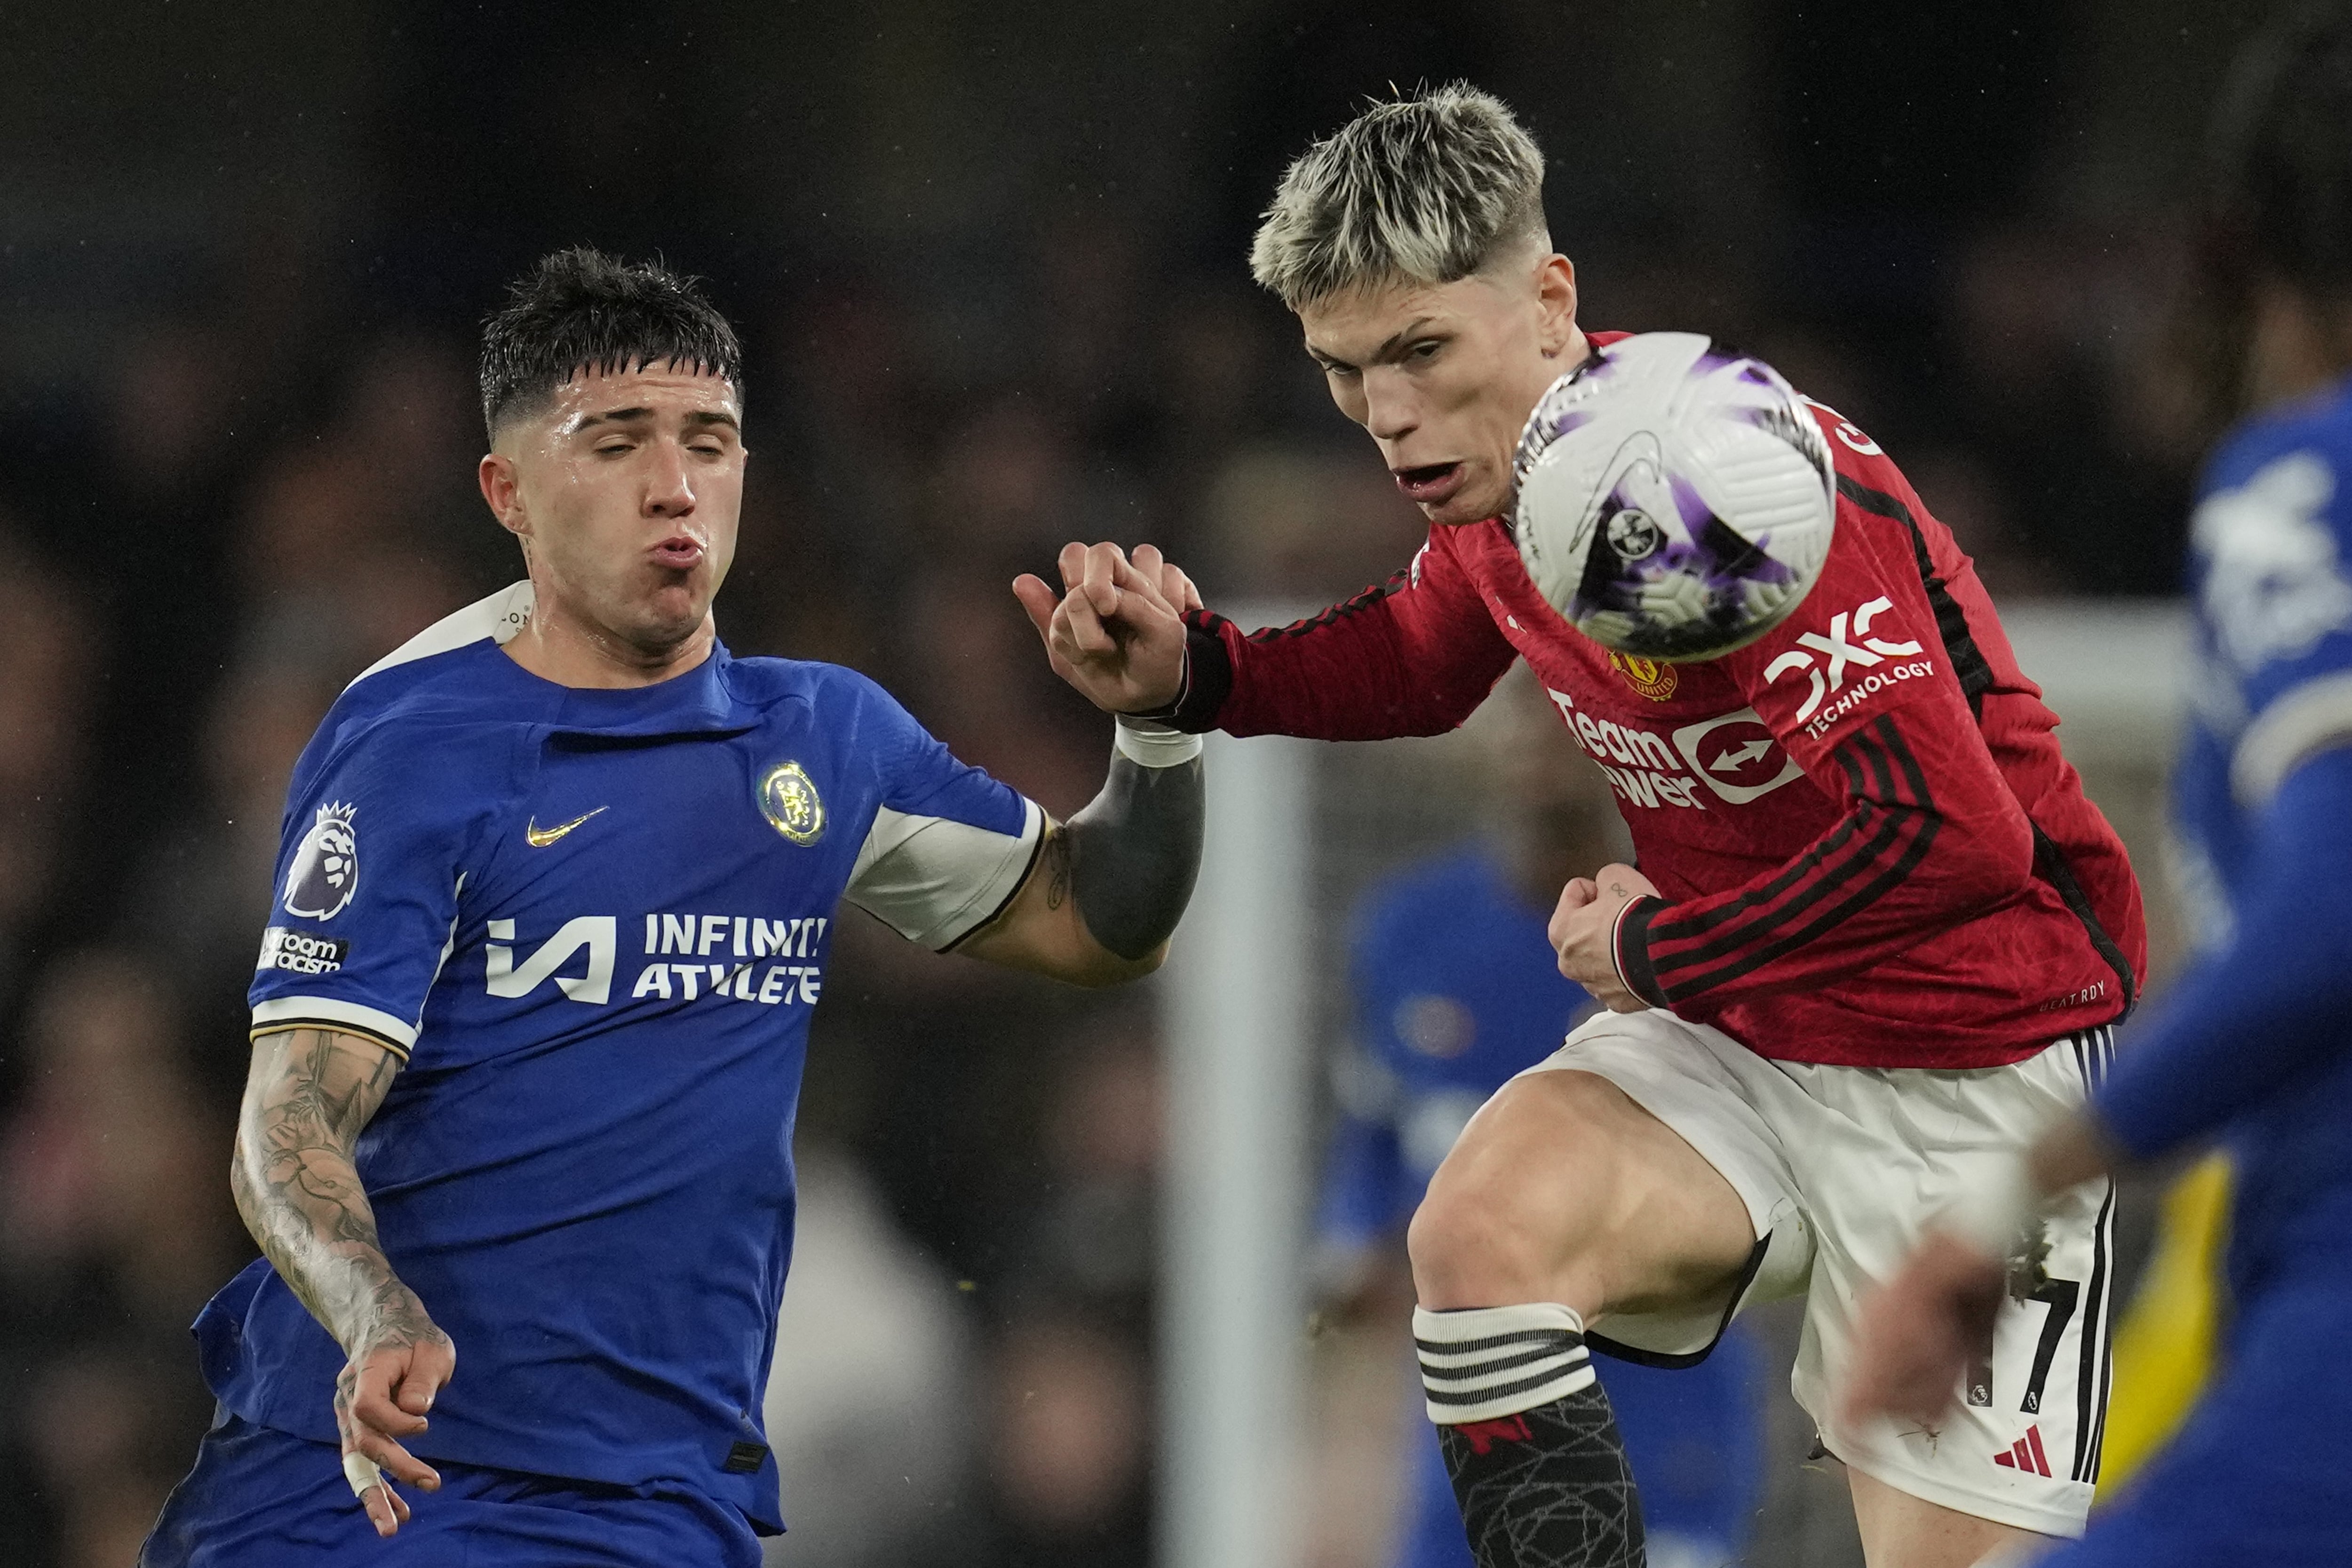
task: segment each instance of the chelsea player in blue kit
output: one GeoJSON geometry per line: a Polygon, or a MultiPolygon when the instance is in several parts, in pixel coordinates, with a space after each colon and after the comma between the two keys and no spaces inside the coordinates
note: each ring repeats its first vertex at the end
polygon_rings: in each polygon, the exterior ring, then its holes
{"type": "MultiPolygon", "coordinates": [[[[254,1050],[232,1167],[236,1203],[265,1254],[206,1306],[195,1331],[220,1415],[145,1546],[146,1568],[325,1562],[496,1565],[757,1563],[756,1536],[781,1530],[780,1484],[758,1417],[793,1231],[793,1111],[839,906],[854,904],[924,945],[1096,985],[1155,969],[1191,889],[1203,826],[1198,742],[1123,721],[1104,794],[1066,825],[950,754],[877,685],[839,667],[729,655],[709,612],[733,552],[743,477],[740,355],[731,328],[684,279],[581,250],[543,260],[487,326],[481,375],[491,447],[478,475],[492,512],[521,542],[530,580],[441,621],[352,683],[325,720],[292,778],[274,910],[252,987],[254,1050]]],[[[1178,625],[1190,586],[1149,558],[1073,595],[1178,625]]],[[[1066,658],[1086,659],[1101,625],[1080,605],[1066,658]]]]}
{"type": "Polygon", "coordinates": [[[2192,343],[2207,351],[2206,389],[2227,413],[2248,415],[2209,459],[2193,520],[2190,582],[2199,615],[2190,724],[2174,779],[2176,821],[2219,938],[2122,1047],[2112,1073],[2084,1111],[2043,1137],[2007,1186],[1947,1218],[1874,1308],[1852,1400],[1932,1425],[1947,1405],[1960,1363],[1990,1316],[2040,1197],[2103,1170],[2218,1139],[2237,1173],[2226,1268],[2232,1305],[2216,1379],[2183,1426],[2079,1541],[2040,1561],[2051,1568],[2187,1568],[2189,1564],[2338,1565],[2352,1562],[2352,1470],[2343,1447],[2352,1415],[2352,16],[2341,5],[2302,10],[2251,45],[2231,77],[2217,120],[2192,343]]]}

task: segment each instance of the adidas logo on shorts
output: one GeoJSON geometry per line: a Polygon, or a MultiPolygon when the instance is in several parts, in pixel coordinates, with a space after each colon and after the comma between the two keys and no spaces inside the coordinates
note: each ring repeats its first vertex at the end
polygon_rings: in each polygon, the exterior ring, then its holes
{"type": "Polygon", "coordinates": [[[2016,1441],[2010,1450],[1993,1455],[1993,1464],[2050,1478],[2053,1474],[2044,1449],[2037,1424],[2029,1426],[2026,1435],[2016,1441]]]}

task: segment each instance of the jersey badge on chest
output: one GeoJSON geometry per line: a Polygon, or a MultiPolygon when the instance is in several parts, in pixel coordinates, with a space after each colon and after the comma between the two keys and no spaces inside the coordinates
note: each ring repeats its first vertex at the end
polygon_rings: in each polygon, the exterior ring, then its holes
{"type": "Polygon", "coordinates": [[[824,806],[816,787],[797,761],[785,761],[768,769],[759,779],[755,794],[761,813],[782,836],[796,845],[813,845],[822,837],[825,822],[824,806]]]}
{"type": "Polygon", "coordinates": [[[1607,660],[1637,693],[1654,701],[1664,701],[1674,697],[1678,682],[1678,672],[1673,664],[1611,651],[1607,660]]]}

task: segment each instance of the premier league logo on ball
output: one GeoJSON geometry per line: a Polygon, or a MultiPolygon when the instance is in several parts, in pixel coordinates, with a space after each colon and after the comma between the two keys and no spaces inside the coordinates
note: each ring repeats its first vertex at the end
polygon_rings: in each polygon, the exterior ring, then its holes
{"type": "Polygon", "coordinates": [[[319,808],[316,820],[299,845],[289,871],[282,903],[289,915],[322,921],[333,918],[349,904],[355,891],[358,871],[353,805],[331,802],[319,808]]]}

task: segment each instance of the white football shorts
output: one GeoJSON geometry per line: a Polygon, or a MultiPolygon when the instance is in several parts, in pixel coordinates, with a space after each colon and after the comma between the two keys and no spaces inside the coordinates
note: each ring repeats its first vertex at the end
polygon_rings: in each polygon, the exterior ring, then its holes
{"type": "Polygon", "coordinates": [[[1853,1429],[1838,1421],[1832,1393],[1842,1386],[1858,1300],[1906,1258],[1925,1223],[1980,1176],[2084,1100],[2112,1051],[2107,1028],[2059,1039],[2036,1056],[2007,1067],[1969,1069],[1879,1068],[1769,1061],[1717,1030],[1658,1012],[1598,1014],[1570,1034],[1560,1050],[1529,1071],[1586,1070],[1609,1079],[1682,1137],[1727,1178],[1747,1205],[1759,1243],[1746,1279],[1728,1303],[1689,1312],[1601,1316],[1587,1336],[1596,1349],[1653,1364],[1686,1365],[1703,1357],[1739,1310],[1753,1303],[1801,1295],[1808,1304],[1790,1387],[1836,1458],[1915,1497],[2018,1528],[2062,1537],[2082,1534],[2096,1479],[2108,1383],[2107,1303],[2112,1291],[2112,1184],[2103,1179],[2070,1191],[2049,1215],[2048,1282],[2028,1301],[2004,1300],[1991,1347],[1965,1377],[1964,1402],[1933,1431],[1885,1422],[1853,1429]]]}

